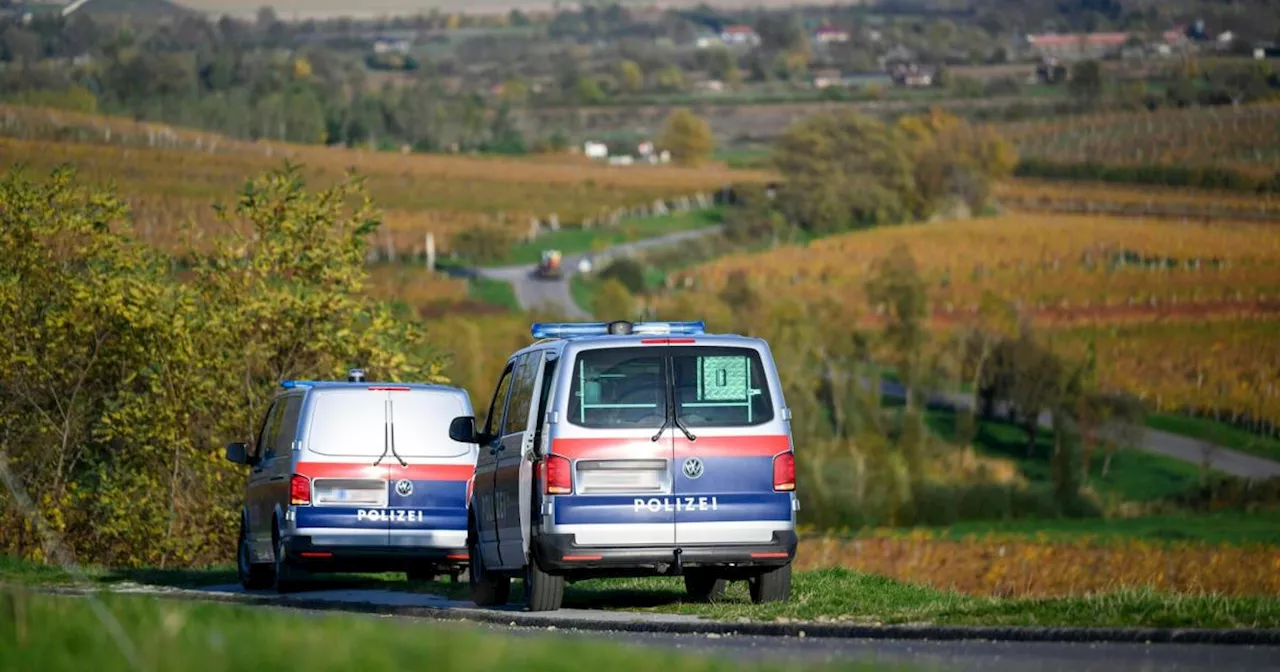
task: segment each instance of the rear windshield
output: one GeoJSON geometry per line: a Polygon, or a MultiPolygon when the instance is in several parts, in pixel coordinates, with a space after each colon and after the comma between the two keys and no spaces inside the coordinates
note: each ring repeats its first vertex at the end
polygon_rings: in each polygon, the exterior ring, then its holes
{"type": "MultiPolygon", "coordinates": [[[[462,455],[470,449],[468,445],[452,441],[448,436],[448,428],[453,418],[465,414],[463,406],[456,396],[425,391],[386,391],[354,389],[350,390],[325,390],[314,393],[307,447],[317,454],[378,458],[386,450],[389,428],[394,430],[396,452],[403,457],[448,457],[462,455]]],[[[394,460],[388,449],[387,460],[394,460]]]]}
{"type": "Polygon", "coordinates": [[[748,348],[716,347],[675,347],[669,348],[632,347],[584,351],[576,359],[569,401],[569,422],[587,428],[611,428],[660,427],[665,420],[673,385],[677,415],[686,427],[734,427],[759,425],[773,420],[774,410],[759,352],[748,348]]]}

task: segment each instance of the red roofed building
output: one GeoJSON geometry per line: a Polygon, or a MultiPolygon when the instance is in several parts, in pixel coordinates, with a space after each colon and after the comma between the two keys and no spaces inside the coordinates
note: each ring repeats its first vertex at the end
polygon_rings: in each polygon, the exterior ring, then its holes
{"type": "Polygon", "coordinates": [[[1055,34],[1029,35],[1027,39],[1029,46],[1045,59],[1067,59],[1102,58],[1118,54],[1129,40],[1131,35],[1125,33],[1091,33],[1087,34],[1069,34],[1063,35],[1055,34]]]}
{"type": "Polygon", "coordinates": [[[741,45],[754,46],[760,44],[760,38],[756,32],[752,27],[745,25],[729,25],[723,27],[721,33],[721,39],[725,44],[732,45],[741,45]]]}

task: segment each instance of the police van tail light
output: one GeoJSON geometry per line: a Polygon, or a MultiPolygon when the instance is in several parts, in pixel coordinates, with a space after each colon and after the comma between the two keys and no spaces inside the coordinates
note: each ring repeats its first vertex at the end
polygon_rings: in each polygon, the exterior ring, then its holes
{"type": "Polygon", "coordinates": [[[546,483],[545,490],[546,494],[558,495],[571,494],[572,490],[571,461],[565,457],[552,455],[547,458],[545,464],[545,473],[546,483]]]}
{"type": "Polygon", "coordinates": [[[794,453],[788,452],[775,456],[773,460],[773,487],[775,491],[795,491],[795,466],[794,453]]]}
{"type": "Polygon", "coordinates": [[[308,477],[298,474],[294,474],[291,479],[290,484],[290,503],[293,505],[309,505],[311,502],[311,482],[308,477]]]}

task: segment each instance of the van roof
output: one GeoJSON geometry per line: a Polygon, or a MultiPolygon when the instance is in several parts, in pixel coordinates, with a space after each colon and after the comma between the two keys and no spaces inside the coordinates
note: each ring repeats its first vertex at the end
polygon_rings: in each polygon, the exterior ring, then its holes
{"type": "Polygon", "coordinates": [[[416,383],[376,382],[320,381],[300,380],[287,380],[280,383],[280,387],[286,390],[293,389],[319,390],[338,389],[367,389],[375,391],[384,390],[430,391],[455,394],[460,393],[465,394],[465,390],[445,385],[416,383]]]}
{"type": "Polygon", "coordinates": [[[658,345],[669,340],[671,345],[712,347],[719,346],[758,347],[763,346],[767,351],[767,344],[762,339],[735,334],[709,334],[699,330],[693,333],[684,334],[680,333],[660,334],[650,333],[569,335],[543,338],[513,353],[511,358],[527,352],[545,349],[563,353],[566,348],[573,346],[577,349],[588,349],[609,346],[624,347],[646,345],[658,345]]]}

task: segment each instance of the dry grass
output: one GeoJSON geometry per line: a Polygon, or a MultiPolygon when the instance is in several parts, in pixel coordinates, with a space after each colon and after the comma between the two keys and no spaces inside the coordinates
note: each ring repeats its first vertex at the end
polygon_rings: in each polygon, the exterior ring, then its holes
{"type": "Polygon", "coordinates": [[[1280,548],[1272,546],[1230,546],[1195,544],[1159,544],[1137,541],[1099,545],[1086,540],[1073,543],[1049,543],[1003,539],[937,539],[928,534],[849,540],[827,538],[803,541],[797,555],[798,569],[846,568],[973,595],[1011,597],[1049,597],[1076,596],[1145,588],[1168,593],[1195,594],[1208,593],[1236,596],[1280,596],[1280,548]]]}

